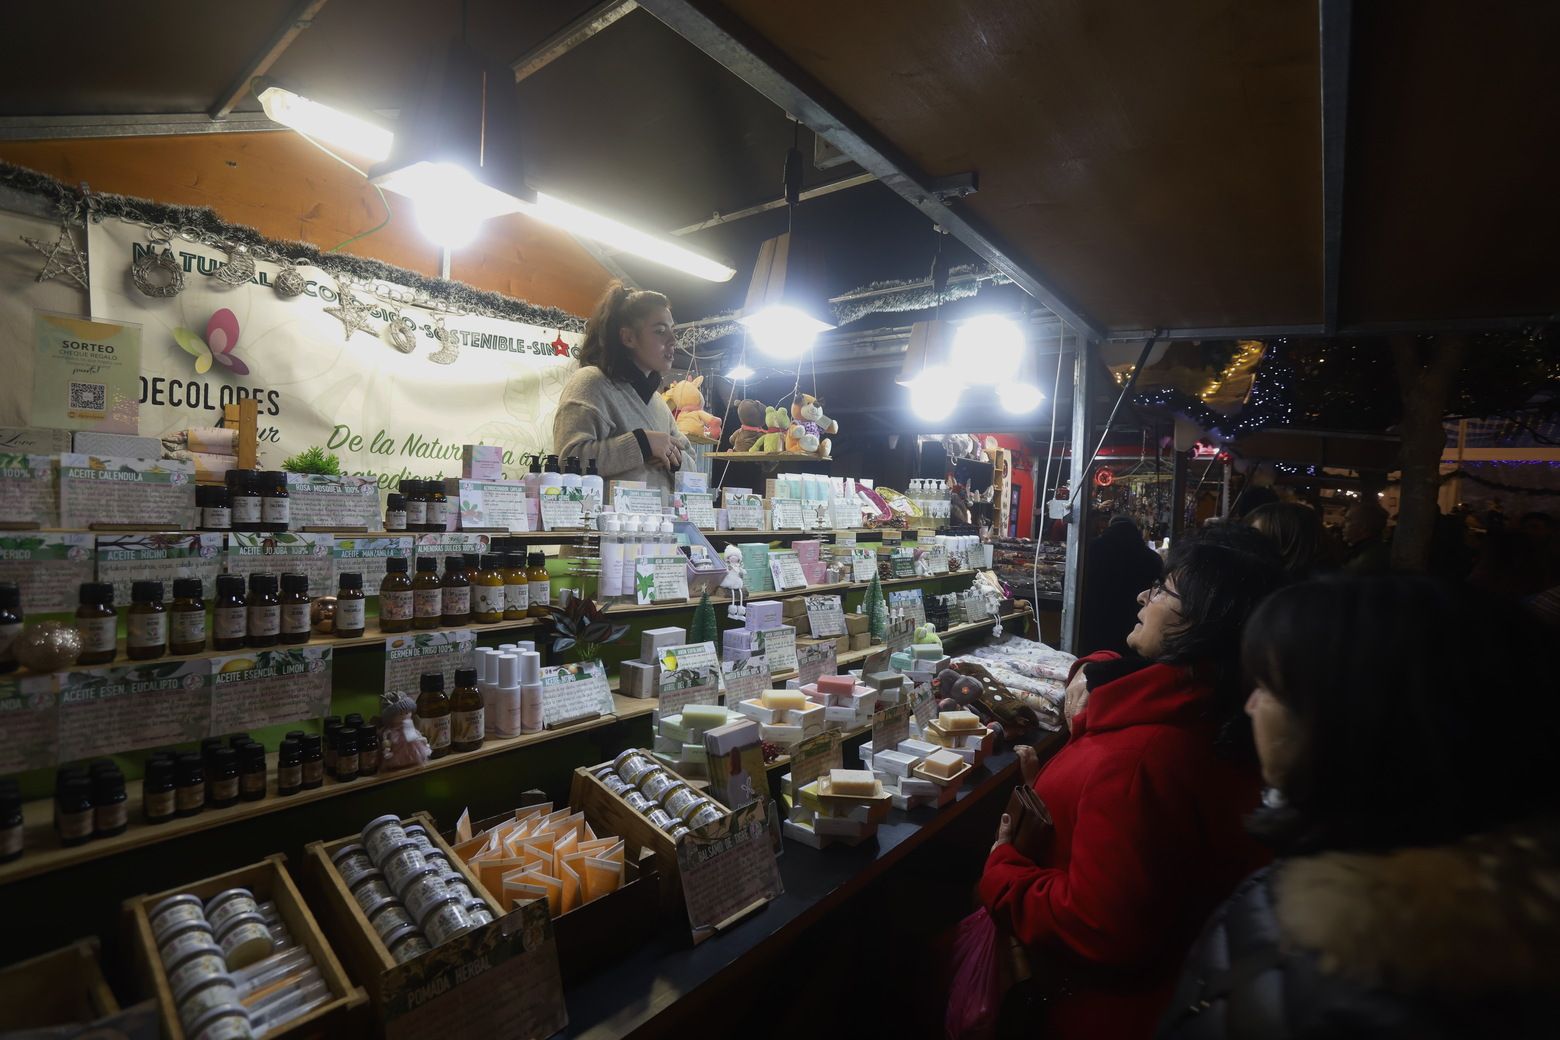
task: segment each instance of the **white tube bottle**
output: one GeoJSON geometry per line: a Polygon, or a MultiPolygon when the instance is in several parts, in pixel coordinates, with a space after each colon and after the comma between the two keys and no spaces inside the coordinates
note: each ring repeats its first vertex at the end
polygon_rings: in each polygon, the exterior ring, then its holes
{"type": "Polygon", "coordinates": [[[515,737],[523,731],[522,692],[519,681],[520,673],[520,657],[512,653],[505,653],[494,658],[497,673],[495,681],[492,706],[488,710],[495,735],[501,737],[515,737]]]}
{"type": "Polygon", "coordinates": [[[618,518],[613,514],[601,514],[600,552],[601,556],[598,595],[604,602],[609,602],[621,596],[621,587],[623,544],[618,518]]]}
{"type": "Polygon", "coordinates": [[[585,473],[581,478],[581,488],[591,508],[597,511],[602,509],[604,502],[604,481],[597,471],[595,459],[589,459],[585,473]]]}
{"type": "Polygon", "coordinates": [[[537,732],[543,729],[544,723],[543,700],[543,688],[540,681],[540,655],[534,652],[523,652],[519,657],[520,673],[520,714],[521,728],[523,732],[537,732]]]}

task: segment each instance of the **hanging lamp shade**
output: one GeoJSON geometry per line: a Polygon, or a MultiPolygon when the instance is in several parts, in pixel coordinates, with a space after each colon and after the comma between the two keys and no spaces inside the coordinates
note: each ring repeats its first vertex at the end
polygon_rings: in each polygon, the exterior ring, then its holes
{"type": "Polygon", "coordinates": [[[456,232],[475,231],[476,225],[491,217],[519,211],[536,196],[525,184],[513,74],[489,70],[481,57],[459,38],[433,57],[412,115],[397,126],[391,156],[370,170],[370,180],[381,187],[412,199],[425,226],[432,221],[451,234],[434,236],[448,241],[456,232]]]}
{"type": "Polygon", "coordinates": [[[761,247],[739,321],[748,328],[758,349],[769,355],[783,359],[800,357],[811,345],[818,333],[834,328],[823,286],[823,264],[816,250],[802,246],[799,240],[789,232],[764,241],[761,247]]]}

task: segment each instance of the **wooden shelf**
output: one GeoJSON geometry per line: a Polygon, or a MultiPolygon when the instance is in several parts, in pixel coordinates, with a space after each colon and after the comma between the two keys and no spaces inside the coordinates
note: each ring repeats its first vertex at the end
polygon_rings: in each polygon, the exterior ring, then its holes
{"type": "Polygon", "coordinates": [[[148,824],[141,820],[141,780],[129,781],[126,786],[131,822],[125,833],[67,848],[59,845],[52,828],[53,799],[39,799],[24,804],[25,851],[20,859],[0,866],[0,885],[139,848],[400,780],[419,777],[465,763],[506,753],[651,713],[657,702],[614,695],[615,711],[612,715],[595,718],[558,730],[546,730],[510,738],[490,738],[476,751],[450,754],[416,769],[385,772],[344,783],[326,777],[323,786],[283,797],[276,793],[276,753],[268,754],[267,796],[263,799],[218,809],[207,809],[194,816],[178,818],[159,824],[148,824]]]}
{"type": "MultiPolygon", "coordinates": [[[[356,537],[388,538],[435,533],[454,534],[485,534],[491,539],[538,546],[573,544],[581,541],[588,535],[595,538],[599,533],[580,530],[560,531],[535,531],[502,533],[490,531],[472,532],[463,531],[429,532],[348,531],[340,529],[336,532],[356,537]]],[[[881,534],[885,528],[832,528],[825,530],[700,530],[705,537],[728,540],[743,538],[766,541],[787,538],[824,537],[839,531],[861,535],[881,534]]],[[[229,534],[234,532],[146,528],[109,532],[84,528],[14,529],[0,525],[0,532],[48,534],[166,534],[186,535],[229,534]]],[[[935,529],[887,528],[904,533],[935,533],[935,529]]],[[[307,532],[297,531],[287,533],[332,533],[324,530],[307,532]]]]}
{"type": "MultiPolygon", "coordinates": [[[[132,660],[124,655],[124,643],[120,643],[118,656],[113,661],[96,665],[72,666],[78,670],[123,666],[150,665],[170,661],[181,662],[228,657],[274,650],[291,650],[326,647],[337,649],[352,649],[374,646],[382,648],[387,639],[422,632],[445,632],[459,630],[468,630],[478,633],[522,630],[541,627],[541,618],[527,618],[521,620],[439,627],[434,629],[413,629],[400,633],[388,633],[366,630],[364,636],[349,638],[314,635],[305,644],[278,644],[268,647],[243,647],[231,650],[208,650],[188,655],[167,655],[142,661],[132,660]]],[[[24,669],[14,672],[15,677],[24,678],[37,674],[24,669]]]]}
{"type": "MultiPolygon", "coordinates": [[[[842,592],[865,590],[870,586],[870,582],[843,582],[811,585],[799,589],[748,593],[745,602],[842,592]]],[[[682,611],[697,606],[698,600],[691,598],[689,600],[645,605],[614,603],[610,611],[611,616],[622,617],[682,611]]],[[[884,588],[964,577],[972,577],[979,572],[967,569],[936,575],[880,580],[880,587],[884,588]]],[[[711,596],[711,604],[717,606],[732,603],[731,598],[711,596]]]]}

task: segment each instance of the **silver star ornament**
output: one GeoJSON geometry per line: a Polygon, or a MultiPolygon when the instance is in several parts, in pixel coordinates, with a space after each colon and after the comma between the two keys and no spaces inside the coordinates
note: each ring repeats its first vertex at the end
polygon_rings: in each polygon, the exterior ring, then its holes
{"type": "Polygon", "coordinates": [[[348,340],[355,331],[369,331],[369,320],[368,306],[358,301],[350,289],[343,286],[337,289],[338,300],[336,305],[323,308],[324,312],[340,320],[344,327],[344,339],[348,340]]]}
{"type": "Polygon", "coordinates": [[[21,236],[22,241],[45,257],[46,263],[36,276],[35,281],[42,282],[52,280],[58,275],[63,275],[73,281],[83,290],[89,290],[87,259],[80,251],[68,226],[61,224],[57,238],[53,243],[47,244],[28,236],[21,236]]]}

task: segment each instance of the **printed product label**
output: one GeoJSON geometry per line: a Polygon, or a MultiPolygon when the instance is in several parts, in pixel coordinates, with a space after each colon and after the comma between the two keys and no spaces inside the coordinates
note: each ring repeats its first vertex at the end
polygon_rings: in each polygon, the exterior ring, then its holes
{"type": "Polygon", "coordinates": [[[501,613],[505,607],[505,588],[501,586],[477,586],[475,590],[475,610],[479,613],[501,613]]]}
{"type": "Polygon", "coordinates": [[[435,750],[448,747],[451,739],[451,719],[449,715],[431,718],[417,717],[417,725],[419,730],[428,742],[431,749],[435,750]]]}
{"type": "Polygon", "coordinates": [[[455,616],[469,614],[471,609],[471,591],[469,587],[449,587],[442,590],[442,612],[455,616]]]}
{"type": "Polygon", "coordinates": [[[530,603],[545,606],[550,604],[550,580],[532,581],[528,583],[530,603]]]}
{"type": "Polygon", "coordinates": [[[248,607],[248,631],[251,636],[264,636],[280,634],[280,605],[255,605],[248,607]]]}
{"type": "Polygon", "coordinates": [[[140,647],[165,645],[167,641],[167,613],[151,613],[143,614],[129,612],[126,620],[128,645],[140,647]]]}
{"type": "Polygon", "coordinates": [[[484,736],[484,708],[467,712],[451,712],[451,740],[456,743],[474,743],[482,740],[484,736]]]}
{"type": "Polygon", "coordinates": [[[306,632],[310,629],[310,606],[307,602],[302,604],[287,604],[282,606],[280,613],[282,630],[289,633],[306,632]]]}
{"type": "Polygon", "coordinates": [[[232,512],[229,507],[203,507],[202,526],[209,529],[226,530],[231,528],[232,512]]]}
{"type": "Polygon", "coordinates": [[[198,785],[183,786],[176,788],[176,806],[179,811],[188,811],[198,809],[204,805],[204,786],[198,785]]]}
{"type": "Polygon", "coordinates": [[[441,602],[441,589],[425,589],[423,590],[413,590],[415,617],[438,617],[442,615],[441,602]]]}
{"type": "Polygon", "coordinates": [[[94,826],[97,831],[110,831],[126,826],[128,818],[128,802],[120,802],[95,808],[95,817],[94,826]]]}
{"type": "Polygon", "coordinates": [[[6,857],[13,856],[21,852],[23,845],[24,828],[19,824],[12,827],[0,828],[0,857],[6,857]]]}
{"type": "Polygon", "coordinates": [[[523,611],[529,608],[529,583],[505,584],[505,611],[519,610],[523,611]]]}
{"type": "Polygon", "coordinates": [[[407,514],[405,510],[387,511],[385,515],[384,526],[387,531],[405,531],[407,524],[407,514]]]}
{"type": "Polygon", "coordinates": [[[382,619],[395,620],[407,620],[412,618],[414,606],[412,591],[396,591],[386,592],[382,590],[379,597],[380,603],[380,615],[382,619]]]}
{"type": "Polygon", "coordinates": [[[448,501],[442,502],[428,502],[426,510],[426,523],[442,527],[446,524],[448,512],[448,501]]]}
{"type": "Polygon", "coordinates": [[[270,524],[280,524],[284,526],[290,522],[290,498],[267,497],[262,499],[262,522],[270,524]]]}
{"type": "Polygon", "coordinates": [[[427,523],[427,502],[407,501],[405,513],[407,525],[421,525],[427,523]]]}
{"type": "Polygon", "coordinates": [[[59,831],[61,838],[70,839],[88,836],[92,833],[94,821],[94,812],[90,808],[84,811],[73,813],[62,813],[58,815],[59,831]]]}
{"type": "Polygon", "coordinates": [[[166,791],[143,794],[143,806],[147,816],[153,819],[159,819],[175,812],[176,806],[175,791],[171,789],[166,791]]]}
{"type": "Polygon", "coordinates": [[[204,644],[206,637],[206,617],[204,610],[172,611],[171,629],[172,633],[171,643],[184,644],[199,642],[204,644]]]}
{"type": "Polygon", "coordinates": [[[344,599],[338,598],[336,606],[335,623],[335,631],[355,631],[364,628],[366,623],[366,601],[361,599],[344,599]]]}
{"type": "Polygon", "coordinates": [[[78,620],[76,626],[82,638],[83,650],[89,652],[98,652],[115,649],[116,639],[116,619],[112,617],[78,620]]]}
{"type": "Polygon", "coordinates": [[[223,640],[242,639],[247,633],[246,608],[234,606],[215,608],[214,615],[215,637],[223,640]]]}
{"type": "Polygon", "coordinates": [[[257,497],[238,496],[231,499],[230,513],[232,523],[256,523],[261,521],[262,515],[261,499],[257,497]]]}

